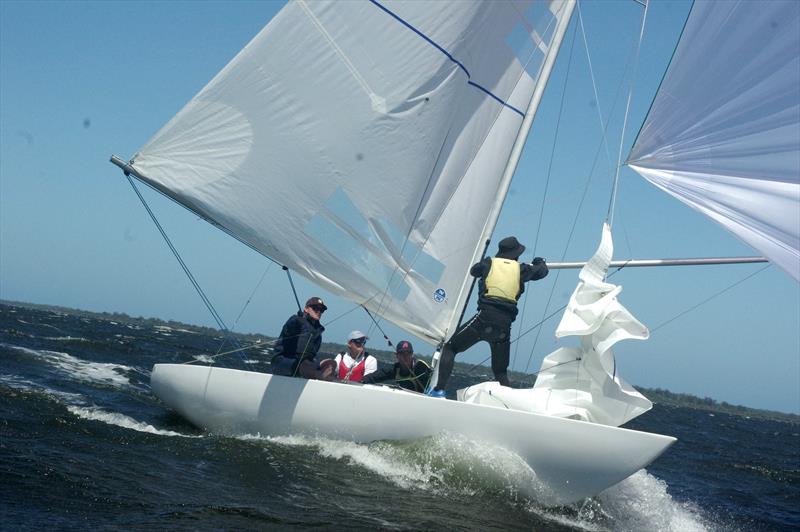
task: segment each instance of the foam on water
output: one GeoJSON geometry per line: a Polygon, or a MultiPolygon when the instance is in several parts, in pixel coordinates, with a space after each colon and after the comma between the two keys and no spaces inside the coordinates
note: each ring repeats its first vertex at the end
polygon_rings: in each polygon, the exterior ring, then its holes
{"type": "MultiPolygon", "coordinates": [[[[386,451],[380,444],[366,445],[349,441],[328,439],[321,437],[293,436],[263,437],[262,439],[278,444],[290,446],[307,446],[316,448],[319,454],[324,457],[350,461],[349,463],[365,468],[404,488],[416,487],[422,489],[430,488],[432,480],[441,480],[433,470],[426,463],[407,463],[403,457],[386,451]]],[[[252,439],[258,437],[248,436],[252,439]]]]}
{"type": "Polygon", "coordinates": [[[159,429],[147,423],[138,421],[124,414],[112,412],[107,412],[100,408],[95,406],[89,407],[69,406],[68,410],[75,415],[84,419],[101,422],[112,425],[141,432],[165,436],[192,438],[202,438],[202,435],[189,435],[167,430],[159,429]]]}
{"type": "MultiPolygon", "coordinates": [[[[645,530],[651,531],[698,532],[708,530],[713,527],[702,514],[699,508],[691,504],[677,502],[667,492],[667,484],[644,470],[641,470],[595,497],[572,506],[578,511],[575,515],[565,515],[547,509],[543,512],[553,521],[589,530],[628,530],[632,531],[645,530]]],[[[532,511],[542,512],[538,507],[532,511]]]]}
{"type": "Polygon", "coordinates": [[[410,442],[376,442],[369,445],[320,437],[298,436],[264,437],[256,435],[240,436],[244,440],[263,440],[282,445],[312,447],[323,457],[349,461],[353,465],[364,468],[405,489],[427,490],[454,495],[478,496],[483,495],[500,496],[511,503],[522,507],[539,517],[559,524],[586,530],[632,530],[698,532],[714,527],[703,517],[700,509],[688,503],[677,503],[667,492],[667,483],[642,470],[597,496],[567,507],[549,508],[540,503],[549,499],[546,489],[538,482],[534,471],[517,455],[501,447],[494,447],[453,435],[444,434],[410,442]]]}
{"type": "Polygon", "coordinates": [[[550,494],[538,481],[534,471],[518,455],[503,448],[445,433],[431,437],[407,442],[385,441],[363,444],[320,437],[296,436],[262,437],[252,435],[240,437],[244,439],[261,439],[282,445],[314,447],[322,457],[344,460],[377,474],[402,488],[428,490],[471,496],[482,493],[504,493],[504,497],[541,500],[547,500],[550,494]]]}
{"type": "Polygon", "coordinates": [[[21,352],[42,359],[60,371],[74,377],[79,380],[124,386],[130,384],[129,378],[125,376],[125,372],[140,371],[134,368],[120,364],[93,362],[83,360],[63,352],[44,350],[37,350],[5,344],[0,344],[0,346],[21,352]]]}
{"type": "Polygon", "coordinates": [[[16,390],[35,393],[49,398],[61,403],[77,405],[84,404],[87,402],[86,398],[80,394],[73,393],[56,390],[16,375],[0,374],[0,384],[16,390]]]}

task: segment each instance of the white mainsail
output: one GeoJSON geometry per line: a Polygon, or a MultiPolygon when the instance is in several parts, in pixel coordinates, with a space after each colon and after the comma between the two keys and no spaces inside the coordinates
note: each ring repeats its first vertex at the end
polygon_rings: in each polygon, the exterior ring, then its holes
{"type": "Polygon", "coordinates": [[[484,241],[492,232],[513,171],[509,164],[515,144],[520,148],[573,9],[575,0],[492,2],[442,1],[434,2],[310,2],[298,0],[289,4],[198,94],[134,156],[132,166],[143,180],[259,251],[334,293],[347,297],[433,344],[450,335],[466,298],[466,271],[481,255],[484,241]]]}
{"type": "Polygon", "coordinates": [[[768,2],[695,2],[670,66],[628,160],[630,166],[655,185],[713,219],[760,252],[800,282],[800,3],[794,0],[772,0],[768,2]]]}

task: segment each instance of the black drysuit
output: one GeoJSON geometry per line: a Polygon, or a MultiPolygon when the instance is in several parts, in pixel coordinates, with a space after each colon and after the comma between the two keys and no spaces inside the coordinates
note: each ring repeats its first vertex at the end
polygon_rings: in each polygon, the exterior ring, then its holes
{"type": "MultiPolygon", "coordinates": [[[[479,289],[478,312],[458,329],[443,348],[439,363],[440,367],[436,389],[444,390],[454,365],[455,355],[466,350],[481,340],[489,342],[491,351],[491,366],[496,380],[505,386],[509,386],[507,371],[509,363],[511,325],[515,319],[518,312],[516,301],[511,301],[486,295],[485,281],[491,268],[491,258],[486,258],[470,268],[470,274],[478,279],[479,289]]],[[[520,264],[520,285],[516,300],[518,301],[524,290],[526,281],[543,279],[549,272],[544,260],[536,258],[533,264],[524,263],[520,264]]],[[[498,254],[496,258],[513,259],[517,258],[498,254]]]]}

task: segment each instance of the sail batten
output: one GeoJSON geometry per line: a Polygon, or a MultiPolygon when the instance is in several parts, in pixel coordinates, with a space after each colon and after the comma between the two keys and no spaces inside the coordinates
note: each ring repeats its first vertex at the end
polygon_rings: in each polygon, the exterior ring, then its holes
{"type": "Polygon", "coordinates": [[[677,49],[651,109],[632,150],[627,164],[659,188],[714,220],[800,281],[800,94],[798,90],[800,70],[800,4],[794,1],[775,0],[768,2],[699,2],[694,4],[677,49]]]}
{"type": "Polygon", "coordinates": [[[561,38],[575,1],[492,3],[464,1],[423,3],[374,0],[370,2],[291,2],[205,87],[134,156],[134,166],[156,188],[256,249],[328,290],[361,305],[434,344],[444,339],[454,324],[465,297],[464,278],[495,221],[510,178],[508,161],[517,154],[516,142],[535,109],[561,38]]]}

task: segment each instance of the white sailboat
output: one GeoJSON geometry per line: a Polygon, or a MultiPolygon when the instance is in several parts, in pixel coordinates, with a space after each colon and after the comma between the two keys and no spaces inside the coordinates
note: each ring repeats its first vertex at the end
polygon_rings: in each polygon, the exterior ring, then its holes
{"type": "MultiPolygon", "coordinates": [[[[575,4],[574,0],[539,2],[296,2],[289,4],[198,94],[127,163],[112,157],[119,166],[262,254],[437,346],[450,338],[469,295],[468,267],[479,260],[492,232],[575,4]]],[[[155,395],[195,424],[221,433],[311,434],[362,441],[421,438],[446,430],[518,453],[536,474],[543,504],[565,504],[596,494],[646,466],[675,441],[672,437],[618,428],[652,404],[617,375],[611,346],[623,338],[646,338],[647,330],[617,300],[619,289],[605,280],[613,250],[610,228],[605,225],[599,250],[585,268],[556,334],[580,336],[581,347],[560,349],[545,359],[540,378],[532,390],[513,390],[490,383],[459,392],[459,401],[442,400],[395,389],[304,380],[215,367],[157,364],[150,379],[155,395]],[[334,402],[359,408],[359,417],[342,424],[319,407],[334,402]]],[[[774,18],[798,21],[798,10],[792,2],[727,6],[709,2],[696,5],[661,91],[631,156],[637,169],[673,195],[690,198],[733,228],[759,226],[747,241],[796,277],[800,277],[797,147],[784,141],[798,139],[797,101],[785,96],[787,79],[742,73],[732,94],[754,93],[770,112],[731,121],[724,94],[713,108],[704,96],[688,90],[680,102],[688,116],[717,118],[698,121],[719,134],[720,138],[673,121],[672,87],[680,86],[683,64],[697,56],[696,42],[711,26],[723,34],[747,20],[747,28],[780,52],[781,62],[770,71],[798,66],[797,35],[763,30],[774,18]],[[724,172],[729,166],[704,157],[694,168],[685,156],[729,147],[735,156],[754,162],[746,147],[780,148],[778,170],[763,179],[758,167],[733,163],[739,173],[724,172]],[[720,194],[711,181],[742,201],[702,202],[720,194]],[[758,199],[738,193],[758,187],[758,199]]],[[[725,56],[716,58],[728,74],[753,66],[725,56]]]]}

